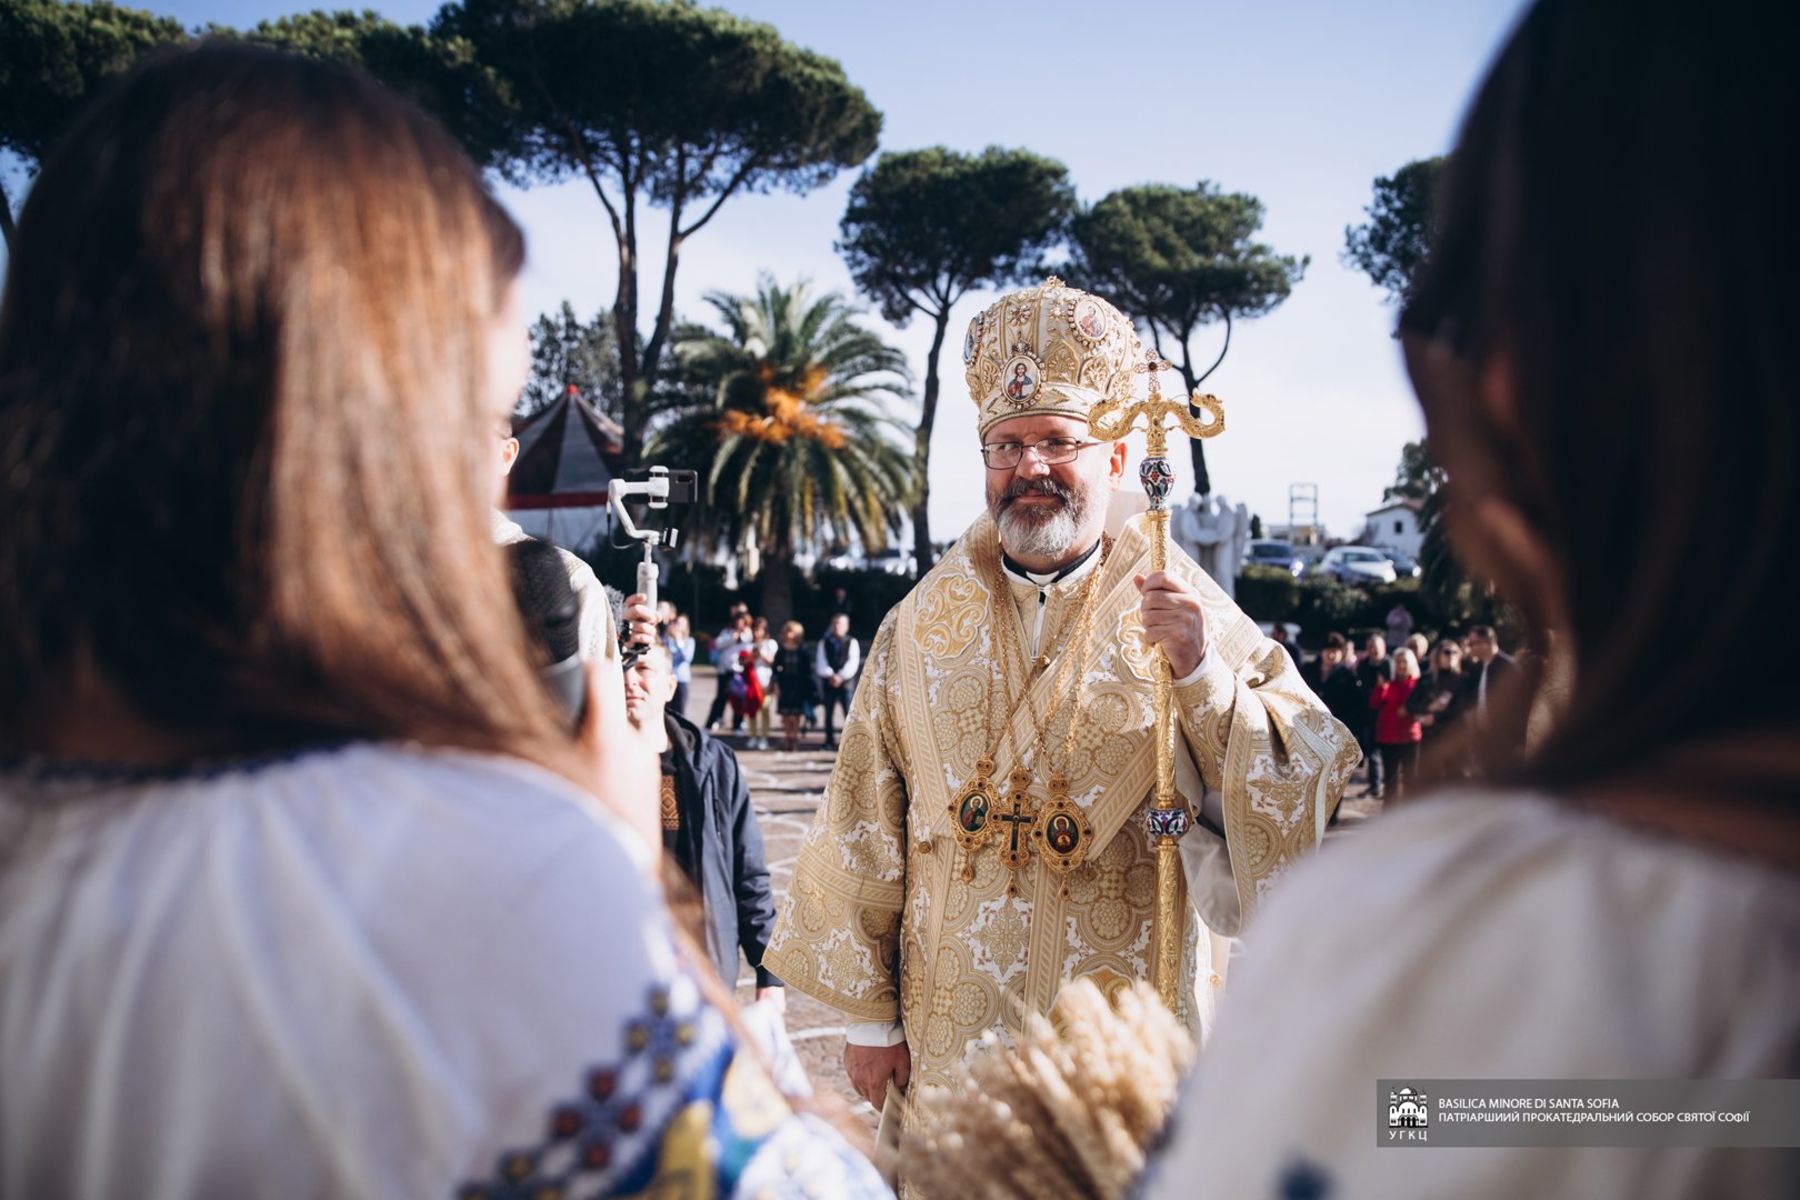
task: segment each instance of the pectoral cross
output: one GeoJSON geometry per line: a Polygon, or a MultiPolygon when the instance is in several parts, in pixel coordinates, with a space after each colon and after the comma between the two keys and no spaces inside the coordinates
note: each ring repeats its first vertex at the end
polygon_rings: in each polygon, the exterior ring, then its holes
{"type": "Polygon", "coordinates": [[[1010,775],[1010,787],[1005,802],[1009,807],[995,814],[995,819],[1005,822],[1010,826],[1008,843],[999,853],[1009,872],[1008,895],[1017,895],[1017,874],[1031,858],[1029,839],[1031,828],[1038,818],[1036,812],[1029,809],[1031,775],[1021,768],[1015,768],[1010,775]]]}

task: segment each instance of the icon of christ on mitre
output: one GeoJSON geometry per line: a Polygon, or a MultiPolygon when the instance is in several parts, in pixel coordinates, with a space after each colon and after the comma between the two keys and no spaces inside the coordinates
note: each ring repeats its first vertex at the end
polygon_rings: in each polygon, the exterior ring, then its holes
{"type": "Polygon", "coordinates": [[[1198,1035],[1216,987],[1212,940],[1235,937],[1278,876],[1317,846],[1359,755],[1354,739],[1301,680],[1296,664],[1187,555],[1172,549],[1167,572],[1152,572],[1146,520],[1113,497],[1128,473],[1126,442],[1096,440],[1088,421],[1097,404],[1128,402],[1145,378],[1145,355],[1131,323],[1105,299],[1051,281],[1004,296],[972,322],[964,354],[985,468],[987,510],[882,623],[872,645],[824,801],[804,845],[764,963],[788,984],[846,1014],[846,1067],[856,1088],[880,1108],[888,1084],[943,1086],[986,1031],[1017,1030],[1024,1012],[1048,1012],[1064,982],[1087,976],[1104,991],[1149,978],[1155,865],[1143,818],[1155,786],[1154,687],[1157,654],[1167,654],[1173,684],[1176,782],[1193,821],[1178,847],[1188,890],[1176,1011],[1198,1035]],[[1020,367],[1035,384],[1025,404],[1013,383],[1020,367]]]}

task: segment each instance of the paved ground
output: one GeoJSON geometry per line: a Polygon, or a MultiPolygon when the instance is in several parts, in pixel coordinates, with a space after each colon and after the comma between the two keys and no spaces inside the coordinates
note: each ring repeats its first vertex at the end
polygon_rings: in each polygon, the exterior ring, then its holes
{"type": "MultiPolygon", "coordinates": [[[[722,738],[735,749],[747,778],[764,837],[766,857],[778,905],[788,890],[799,848],[822,798],[836,755],[823,749],[823,731],[807,733],[798,752],[747,750],[744,738],[730,733],[728,720],[722,738]]],[[[842,1014],[792,990],[788,995],[787,1023],[790,1037],[816,1087],[844,1099],[873,1120],[873,1110],[854,1095],[843,1075],[841,1064],[844,1029],[842,1014]]],[[[686,714],[699,724],[709,712],[715,689],[712,673],[696,668],[686,714]]],[[[747,969],[739,981],[740,998],[750,1000],[754,981],[747,969]]]]}
{"type": "MultiPolygon", "coordinates": [[[[804,734],[798,751],[750,751],[743,737],[729,733],[727,721],[726,743],[734,746],[747,777],[764,836],[767,860],[778,904],[791,882],[795,857],[821,800],[836,757],[824,748],[822,730],[804,734]]],[[[872,1119],[872,1109],[853,1095],[840,1069],[844,1029],[841,1013],[797,993],[789,992],[787,1020],[789,1034],[816,1087],[842,1098],[872,1119]]],[[[1347,833],[1380,808],[1380,802],[1366,798],[1366,786],[1358,779],[1345,802],[1341,829],[1347,833]]],[[[712,672],[696,668],[686,715],[700,723],[707,715],[715,691],[712,672]]],[[[738,983],[740,997],[748,1002],[754,989],[748,970],[738,983]]]]}

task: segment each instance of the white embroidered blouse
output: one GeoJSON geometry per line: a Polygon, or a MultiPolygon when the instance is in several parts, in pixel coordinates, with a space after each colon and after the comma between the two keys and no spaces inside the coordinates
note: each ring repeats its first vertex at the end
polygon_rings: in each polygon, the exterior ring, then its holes
{"type": "Polygon", "coordinates": [[[355,745],[258,765],[156,779],[18,766],[0,771],[0,1196],[62,1197],[264,1195],[533,1197],[635,1195],[675,1176],[709,1176],[713,1195],[887,1196],[873,1169],[818,1120],[795,1115],[703,997],[676,951],[639,842],[572,785],[521,761],[391,746],[355,745]]]}
{"type": "Polygon", "coordinates": [[[1686,1148],[1445,1148],[1378,1144],[1378,1079],[1769,1079],[1800,1074],[1800,878],[1641,831],[1527,793],[1474,793],[1431,800],[1388,816],[1326,848],[1283,880],[1248,931],[1210,1041],[1177,1106],[1169,1139],[1143,1194],[1153,1200],[1195,1195],[1340,1200],[1451,1196],[1467,1200],[1568,1197],[1584,1200],[1743,1200],[1800,1195],[1800,1151],[1686,1148]]]}

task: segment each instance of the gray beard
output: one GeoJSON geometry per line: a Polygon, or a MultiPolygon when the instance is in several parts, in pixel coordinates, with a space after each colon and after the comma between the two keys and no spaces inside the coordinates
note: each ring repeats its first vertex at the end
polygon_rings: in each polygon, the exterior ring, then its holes
{"type": "Polygon", "coordinates": [[[1003,508],[995,519],[1003,547],[1014,557],[1055,560],[1072,551],[1077,535],[1086,522],[1087,505],[1081,492],[1072,492],[1063,507],[1041,515],[1032,510],[1010,505],[1003,508]]]}

